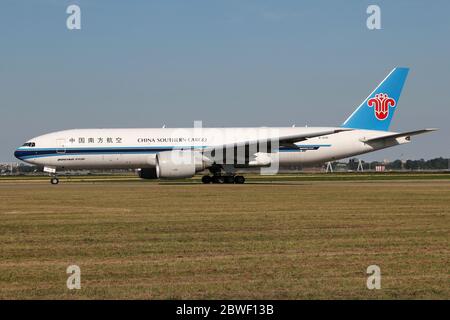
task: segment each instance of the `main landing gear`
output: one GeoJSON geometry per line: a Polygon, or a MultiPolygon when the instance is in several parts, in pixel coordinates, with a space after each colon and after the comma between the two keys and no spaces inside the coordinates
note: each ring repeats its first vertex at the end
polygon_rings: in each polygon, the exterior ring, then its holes
{"type": "Polygon", "coordinates": [[[57,177],[53,177],[50,179],[50,183],[53,185],[55,185],[59,184],[59,179],[57,177]]]}
{"type": "Polygon", "coordinates": [[[212,176],[206,175],[202,177],[202,183],[207,184],[213,183],[216,184],[224,184],[222,183],[229,184],[241,184],[245,183],[245,178],[242,176],[226,176],[216,175],[212,176]]]}
{"type": "Polygon", "coordinates": [[[239,175],[235,175],[233,168],[229,168],[214,163],[209,169],[212,175],[206,175],[202,177],[202,183],[207,184],[213,183],[214,184],[245,184],[245,178],[239,175]]]}

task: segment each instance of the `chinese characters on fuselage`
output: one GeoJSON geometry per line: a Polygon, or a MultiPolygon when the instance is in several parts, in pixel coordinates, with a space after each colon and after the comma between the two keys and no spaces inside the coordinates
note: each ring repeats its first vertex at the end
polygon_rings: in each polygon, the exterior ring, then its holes
{"type": "Polygon", "coordinates": [[[69,142],[73,144],[73,143],[78,142],[78,144],[96,144],[94,143],[100,144],[104,144],[102,143],[109,144],[121,144],[123,139],[120,137],[114,137],[116,138],[110,137],[78,137],[77,139],[73,137],[69,139],[69,142]]]}

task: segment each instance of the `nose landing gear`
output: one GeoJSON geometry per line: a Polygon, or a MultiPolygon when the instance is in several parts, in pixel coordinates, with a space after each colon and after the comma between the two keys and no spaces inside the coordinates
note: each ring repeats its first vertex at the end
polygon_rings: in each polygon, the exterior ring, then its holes
{"type": "Polygon", "coordinates": [[[59,183],[59,178],[58,180],[57,174],[56,167],[52,167],[44,166],[43,171],[44,172],[49,174],[50,176],[50,183],[53,185],[55,185],[59,183]]]}

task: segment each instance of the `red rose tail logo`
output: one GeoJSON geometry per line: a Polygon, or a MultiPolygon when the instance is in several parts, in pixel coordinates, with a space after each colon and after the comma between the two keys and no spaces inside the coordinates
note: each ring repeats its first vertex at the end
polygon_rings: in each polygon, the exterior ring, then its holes
{"type": "Polygon", "coordinates": [[[384,120],[388,118],[389,114],[389,107],[395,107],[396,105],[396,101],[392,98],[391,98],[386,94],[382,93],[378,93],[380,94],[377,94],[372,98],[368,100],[367,105],[370,107],[374,107],[374,111],[375,117],[379,120],[384,120]]]}

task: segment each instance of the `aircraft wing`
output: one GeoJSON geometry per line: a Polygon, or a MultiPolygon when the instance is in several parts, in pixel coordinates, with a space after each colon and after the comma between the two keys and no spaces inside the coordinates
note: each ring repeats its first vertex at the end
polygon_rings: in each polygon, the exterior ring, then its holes
{"type": "Polygon", "coordinates": [[[247,148],[252,147],[256,149],[255,147],[259,145],[267,145],[267,153],[271,152],[270,147],[274,141],[278,141],[279,146],[282,146],[294,148],[298,148],[298,146],[294,143],[317,137],[322,136],[339,133],[340,132],[353,130],[352,129],[342,128],[340,129],[324,130],[320,131],[305,133],[301,134],[281,136],[269,137],[257,140],[253,140],[243,141],[231,144],[227,144],[207,147],[203,149],[203,152],[211,152],[212,150],[223,149],[247,148]]]}
{"type": "Polygon", "coordinates": [[[427,128],[429,129],[424,129],[420,130],[398,133],[389,134],[385,136],[367,139],[361,141],[367,143],[372,142],[376,142],[383,141],[389,139],[394,139],[402,137],[406,137],[408,139],[410,136],[417,135],[434,131],[438,130],[435,128],[427,128]]]}
{"type": "Polygon", "coordinates": [[[279,139],[279,145],[287,147],[298,148],[295,144],[295,142],[298,142],[303,141],[308,139],[326,135],[334,134],[345,131],[349,131],[352,129],[346,129],[342,128],[344,129],[339,129],[324,131],[319,131],[315,133],[311,133],[302,135],[297,135],[281,137],[279,139]]]}

